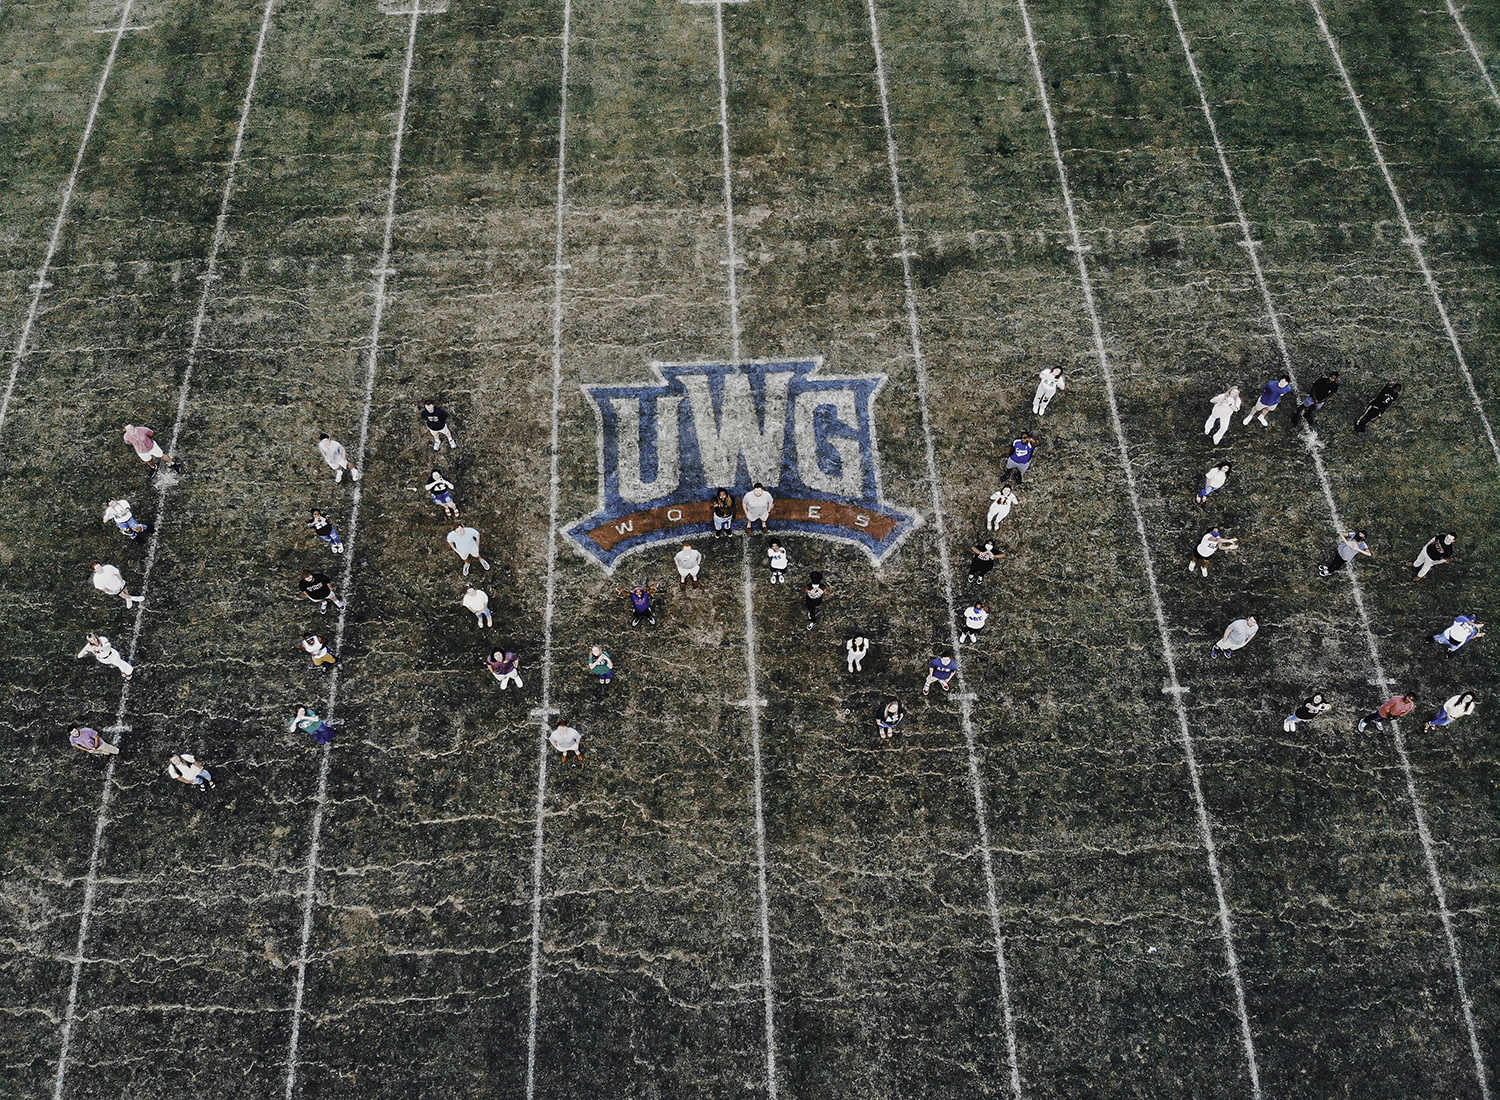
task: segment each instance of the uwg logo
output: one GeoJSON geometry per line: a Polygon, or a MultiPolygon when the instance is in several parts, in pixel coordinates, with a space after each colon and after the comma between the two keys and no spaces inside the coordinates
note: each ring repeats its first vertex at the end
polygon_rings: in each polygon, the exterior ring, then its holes
{"type": "MultiPolygon", "coordinates": [[[[727,487],[738,501],[758,481],[775,497],[771,529],[851,542],[863,548],[877,565],[919,521],[915,514],[882,501],[872,406],[884,375],[819,377],[821,358],[737,363],[651,364],[659,382],[640,385],[582,387],[596,410],[600,431],[600,509],[566,527],[567,536],[609,571],[625,554],[711,530],[710,498],[719,487],[727,487]]],[[[736,506],[736,529],[744,529],[743,511],[736,506]]]]}

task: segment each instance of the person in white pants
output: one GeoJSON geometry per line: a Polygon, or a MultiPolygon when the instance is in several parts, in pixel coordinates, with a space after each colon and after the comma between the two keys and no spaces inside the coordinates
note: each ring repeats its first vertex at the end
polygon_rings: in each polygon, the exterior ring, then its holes
{"type": "Polygon", "coordinates": [[[344,472],[349,471],[351,482],[358,482],[362,476],[360,471],[350,464],[344,445],[325,434],[320,434],[317,446],[325,461],[334,473],[334,481],[341,482],[344,472]]]}
{"type": "Polygon", "coordinates": [[[1242,406],[1239,388],[1231,385],[1228,390],[1215,396],[1212,400],[1212,408],[1204,426],[1204,433],[1212,436],[1212,443],[1218,445],[1230,426],[1234,415],[1242,406]]]}
{"type": "Polygon", "coordinates": [[[994,532],[999,529],[1000,523],[1008,517],[1013,507],[1019,503],[1019,497],[1008,484],[990,495],[991,502],[986,519],[987,529],[994,532]]]}
{"type": "Polygon", "coordinates": [[[681,586],[686,587],[690,582],[695,589],[700,588],[699,573],[703,555],[688,542],[684,542],[682,547],[674,557],[674,563],[679,573],[681,586]]]}
{"type": "Polygon", "coordinates": [[[118,669],[124,679],[129,680],[133,674],[133,667],[112,645],[107,636],[91,634],[86,635],[86,644],[75,656],[79,658],[92,655],[98,662],[118,669]]]}
{"type": "Polygon", "coordinates": [[[1032,403],[1033,413],[1039,416],[1044,415],[1049,404],[1057,392],[1066,388],[1066,384],[1062,368],[1055,367],[1042,370],[1038,376],[1039,380],[1032,403]]]}
{"type": "Polygon", "coordinates": [[[1414,571],[1413,580],[1424,578],[1434,566],[1447,563],[1451,560],[1456,536],[1453,532],[1446,532],[1429,540],[1410,564],[1410,568],[1414,571]]]}
{"type": "Polygon", "coordinates": [[[120,570],[114,565],[96,562],[92,566],[92,583],[95,588],[107,595],[121,597],[124,601],[127,609],[136,604],[144,603],[144,596],[133,596],[128,590],[120,570]]]}
{"type": "Polygon", "coordinates": [[[857,635],[846,640],[847,669],[851,673],[862,671],[862,661],[868,653],[870,646],[869,639],[862,635],[857,635]]]}

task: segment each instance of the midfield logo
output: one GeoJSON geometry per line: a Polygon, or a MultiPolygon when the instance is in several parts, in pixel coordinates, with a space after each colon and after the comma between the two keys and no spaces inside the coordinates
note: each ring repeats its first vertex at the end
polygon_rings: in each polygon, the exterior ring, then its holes
{"type": "MultiPolygon", "coordinates": [[[[771,529],[858,544],[877,566],[920,521],[914,513],[885,503],[881,497],[873,405],[884,375],[820,377],[821,358],[738,363],[651,364],[659,382],[645,384],[583,386],[599,421],[600,509],[566,527],[566,535],[609,572],[628,553],[710,531],[710,498],[719,487],[728,487],[737,501],[758,481],[775,497],[771,529]]],[[[736,506],[736,530],[744,530],[743,512],[736,506]]]]}

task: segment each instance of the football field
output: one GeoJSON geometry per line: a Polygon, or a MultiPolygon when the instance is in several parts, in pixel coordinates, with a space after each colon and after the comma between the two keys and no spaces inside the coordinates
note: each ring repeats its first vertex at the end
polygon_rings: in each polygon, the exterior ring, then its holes
{"type": "Polygon", "coordinates": [[[1477,0],[805,0],[0,0],[0,807],[0,1096],[23,1098],[1006,1099],[1491,1100],[1500,1090],[1500,721],[1494,637],[1449,652],[1429,639],[1461,615],[1500,617],[1500,7],[1477,0]],[[740,496],[759,480],[777,497],[768,535],[711,536],[706,499],[722,483],[740,496]],[[440,468],[489,563],[465,578],[424,484],[440,468]],[[1013,512],[990,533],[985,515],[1022,430],[1039,444],[1013,512]],[[183,470],[148,470],[120,437],[144,423],[183,470]],[[1406,564],[1438,532],[1457,534],[1454,558],[1417,582],[1406,564]],[[1245,402],[1218,446],[1203,431],[1212,398],[1237,385],[1245,402]],[[1295,384],[1265,427],[1240,422],[1269,378],[1295,384]],[[1240,541],[1201,576],[1185,567],[1212,527],[1240,541]],[[135,674],[75,656],[89,632],[107,634],[135,674]],[[1254,615],[1260,633],[1226,660],[1210,654],[1228,623],[1254,615]],[[1342,534],[1357,529],[1374,555],[1320,577],[1342,534]],[[117,564],[141,608],[94,589],[90,563],[117,564]],[[174,752],[206,763],[214,789],[191,789],[165,774],[174,752]],[[1307,428],[1295,403],[1331,370],[1341,387],[1307,428]],[[449,409],[456,448],[434,453],[421,402],[449,409]],[[686,539],[703,551],[702,588],[680,587],[673,557],[686,539]],[[494,649],[519,653],[522,684],[503,691],[484,663],[494,649]],[[1006,554],[981,585],[969,581],[971,547],[988,537],[1006,554]],[[331,745],[287,728],[298,705],[336,723],[331,745]],[[327,573],[345,609],[299,597],[303,570],[327,573]],[[336,480],[315,444],[337,438],[364,476],[336,480]],[[71,726],[97,728],[120,752],[91,757],[68,745],[71,726]],[[149,529],[129,540],[101,515],[122,496],[149,529]],[[1409,691],[1412,715],[1360,731],[1359,718],[1409,691]],[[1404,392],[1365,433],[1353,423],[1387,381],[1404,392]],[[313,507],[336,522],[347,552],[335,556],[306,526],[313,507]],[[655,621],[633,626],[627,586],[655,585],[655,621]],[[1063,367],[1067,388],[1033,414],[1038,371],[1063,367]],[[1469,691],[1475,715],[1424,730],[1448,697],[1469,691]],[[547,737],[562,722],[582,732],[582,759],[559,757],[547,737]],[[1282,720],[1317,690],[1334,708],[1287,731],[1282,720]],[[489,593],[492,628],[460,606],[466,580],[489,593]],[[959,673],[923,694],[929,661],[953,649],[959,673]],[[894,738],[879,738],[874,720],[891,696],[907,709],[894,738]],[[802,588],[816,570],[831,593],[810,625],[802,588]],[[340,656],[328,672],[298,647],[313,632],[340,656]],[[1229,483],[1198,506],[1205,469],[1229,461],[1229,483]],[[789,583],[771,584],[769,538],[788,548],[789,583]],[[976,643],[958,637],[976,600],[991,613],[976,643]],[[612,686],[589,674],[590,645],[612,655],[612,686]],[[845,639],[871,639],[861,671],[846,668],[845,639]]]}

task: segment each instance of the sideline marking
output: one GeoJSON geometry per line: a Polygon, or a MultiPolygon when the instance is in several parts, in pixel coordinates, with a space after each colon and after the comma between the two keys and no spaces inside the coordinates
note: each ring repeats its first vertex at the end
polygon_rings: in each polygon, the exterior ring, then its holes
{"type": "MultiPolygon", "coordinates": [[[[128,26],[134,0],[125,0],[120,19],[93,99],[73,165],[65,184],[49,242],[36,278],[28,288],[33,292],[13,356],[8,380],[0,405],[0,433],[3,433],[21,364],[27,354],[31,333],[37,317],[42,293],[53,285],[47,278],[57,251],[66,216],[70,206],[82,164],[120,45],[128,26]]],[[[113,773],[115,760],[112,756],[106,772],[106,790],[113,773]]]]}
{"type": "MultiPolygon", "coordinates": [[[[900,251],[906,318],[918,392],[926,466],[948,625],[950,646],[955,654],[961,654],[946,528],[929,411],[927,371],[911,271],[912,243],[906,219],[889,99],[888,86],[874,0],[865,0],[876,72],[895,213],[901,246],[900,251]]],[[[1017,1042],[1004,939],[1000,918],[987,808],[972,717],[973,693],[968,690],[963,661],[960,657],[957,674],[961,718],[986,890],[986,899],[993,937],[1007,1049],[1011,1093],[1018,1100],[1022,1095],[1017,1042]]]]}
{"type": "Polygon", "coordinates": [[[570,64],[571,0],[564,0],[562,31],[554,261],[549,267],[553,275],[552,357],[549,481],[549,521],[547,543],[541,701],[530,713],[539,720],[538,770],[533,851],[526,1080],[525,1100],[533,1100],[539,1012],[539,977],[542,919],[542,883],[545,849],[545,812],[550,746],[548,740],[549,716],[560,712],[551,706],[550,688],[555,604],[560,485],[559,462],[563,324],[563,300],[565,273],[572,268],[564,259],[564,229],[566,209],[566,156],[568,95],[570,64]]]}
{"type": "MultiPolygon", "coordinates": [[[[1092,279],[1082,241],[1035,36],[1025,0],[1016,0],[1024,25],[1034,79],[1048,129],[1049,140],[1067,216],[1075,263],[1091,324],[1094,349],[1099,365],[1143,559],[1144,568],[1171,689],[1180,688],[1175,652],[1157,582],[1154,561],[1148,541],[1140,497],[1116,397],[1113,372],[1094,295],[1092,279]]],[[[1234,993],[1245,1061],[1254,1099],[1262,1096],[1255,1045],[1234,941],[1231,917],[1189,722],[1181,691],[1171,692],[1200,833],[1216,897],[1220,933],[1234,993]]]]}
{"type": "Polygon", "coordinates": [[[1488,90],[1491,99],[1500,107],[1500,93],[1479,52],[1477,45],[1468,30],[1453,0],[1445,0],[1447,9],[1457,28],[1488,90]]]}
{"type": "MultiPolygon", "coordinates": [[[[774,1008],[775,1003],[769,921],[769,896],[767,878],[767,849],[763,793],[763,767],[761,745],[761,695],[758,685],[757,635],[750,556],[748,529],[742,540],[742,595],[746,629],[745,653],[747,682],[747,701],[754,700],[756,705],[747,705],[753,762],[753,796],[766,1048],[767,1100],[777,1100],[778,1086],[774,1008]]],[[[728,106],[728,81],[722,3],[714,6],[719,98],[719,113],[726,234],[728,286],[732,363],[742,362],[736,270],[740,264],[735,235],[728,106]]]]}
{"type": "Polygon", "coordinates": [[[1331,53],[1344,86],[1364,130],[1378,166],[1388,188],[1405,234],[1403,240],[1410,248],[1433,300],[1454,353],[1456,361],[1468,387],[1474,407],[1496,460],[1500,467],[1500,447],[1482,403],[1457,334],[1453,326],[1434,275],[1428,265],[1423,251],[1371,124],[1358,97],[1336,41],[1328,27],[1318,0],[1309,0],[1317,21],[1319,32],[1331,53]]]}
{"type": "MultiPolygon", "coordinates": [[[[401,159],[417,33],[422,10],[420,4],[411,5],[410,23],[390,172],[381,258],[375,269],[374,308],[366,359],[365,393],[355,467],[364,471],[384,309],[401,159]]],[[[290,1100],[296,1088],[300,1042],[301,1011],[304,998],[308,948],[311,935],[322,821],[326,806],[331,743],[322,746],[305,881],[301,933],[296,968],[284,1095],[290,1100]]],[[[355,563],[355,546],[364,480],[353,482],[343,576],[340,585],[340,599],[346,606],[339,611],[333,650],[336,654],[342,650],[355,563]]],[[[334,664],[325,707],[326,721],[334,720],[342,665],[334,664]]]]}
{"type": "MultiPolygon", "coordinates": [[[[97,876],[118,754],[113,754],[106,769],[86,878],[80,923],[61,1032],[58,1061],[53,1090],[54,1100],[61,1100],[66,1078],[82,968],[97,883],[97,876]]],[[[215,272],[235,185],[236,175],[275,0],[266,0],[214,233],[206,261],[207,271],[215,272]]],[[[178,393],[176,412],[167,453],[175,457],[189,397],[192,377],[213,279],[204,282],[178,393]]],[[[169,479],[160,483],[142,572],[141,596],[149,595],[150,581],[158,553],[169,488],[177,481],[169,479]]],[[[106,731],[122,734],[133,729],[125,720],[129,702],[131,680],[123,682],[114,724],[106,731]]],[[[137,604],[126,660],[133,665],[144,624],[144,602],[137,604]]]]}
{"type": "MultiPolygon", "coordinates": [[[[1393,722],[1394,742],[1399,759],[1449,953],[1482,1097],[1489,1100],[1488,1076],[1475,1026],[1472,1003],[1467,989],[1447,901],[1424,812],[1415,785],[1415,773],[1398,723],[1393,722]]],[[[1283,366],[1296,388],[1297,382],[1275,301],[1271,295],[1234,178],[1216,126],[1192,49],[1180,20],[1174,0],[1165,0],[1173,19],[1212,139],[1243,237],[1243,242],[1283,366]]],[[[1369,684],[1386,689],[1395,682],[1385,672],[1357,571],[1350,568],[1351,590],[1362,625],[1375,673],[1369,684]]],[[[1339,532],[1348,531],[1340,515],[1320,450],[1310,445],[1314,433],[1304,425],[1301,429],[1334,528],[1339,532]]]]}

